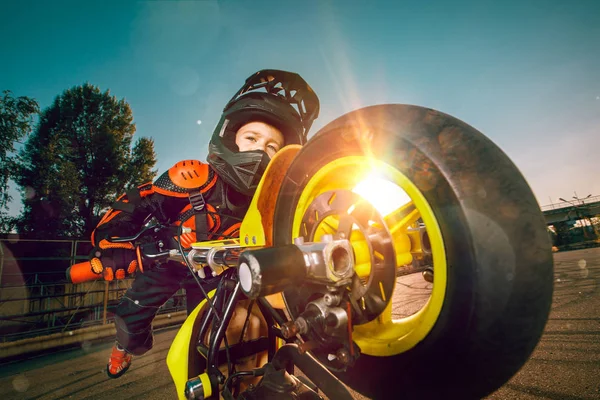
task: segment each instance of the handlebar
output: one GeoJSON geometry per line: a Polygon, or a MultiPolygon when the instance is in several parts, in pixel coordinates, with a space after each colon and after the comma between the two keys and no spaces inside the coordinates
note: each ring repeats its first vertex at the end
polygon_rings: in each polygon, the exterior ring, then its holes
{"type": "MultiPolygon", "coordinates": [[[[178,255],[180,250],[174,249],[170,249],[162,250],[165,246],[164,242],[161,239],[150,242],[138,244],[141,254],[143,258],[152,261],[157,261],[178,255]]],[[[106,240],[112,243],[133,243],[148,235],[158,234],[160,232],[173,231],[174,227],[158,223],[154,220],[149,223],[138,232],[132,236],[114,237],[106,240]]],[[[191,233],[193,229],[185,227],[176,227],[177,230],[181,229],[181,234],[186,233],[191,233]]],[[[175,235],[180,232],[168,232],[172,235],[175,235]]]]}
{"type": "MultiPolygon", "coordinates": [[[[165,247],[164,242],[160,239],[144,243],[139,243],[142,238],[149,235],[155,235],[161,232],[173,231],[174,227],[161,224],[151,219],[140,231],[133,235],[129,236],[107,238],[106,240],[111,243],[133,243],[138,242],[140,252],[143,258],[153,263],[157,261],[172,259],[185,263],[184,257],[188,254],[181,254],[178,249],[165,247]]],[[[102,279],[104,275],[93,273],[90,262],[86,261],[72,265],[67,269],[66,274],[68,280],[72,283],[79,283],[102,279]]],[[[192,229],[184,227],[177,227],[177,230],[181,229],[181,233],[190,233],[192,229]]],[[[197,265],[200,261],[197,255],[191,260],[197,265]]],[[[173,236],[180,232],[172,232],[173,236]]]]}
{"type": "MultiPolygon", "coordinates": [[[[110,242],[115,243],[119,243],[134,242],[146,235],[150,233],[157,233],[165,229],[169,229],[171,227],[157,223],[152,223],[142,227],[144,228],[133,236],[115,237],[107,239],[110,242]]],[[[192,232],[190,228],[189,228],[182,227],[182,233],[192,232]]]]}

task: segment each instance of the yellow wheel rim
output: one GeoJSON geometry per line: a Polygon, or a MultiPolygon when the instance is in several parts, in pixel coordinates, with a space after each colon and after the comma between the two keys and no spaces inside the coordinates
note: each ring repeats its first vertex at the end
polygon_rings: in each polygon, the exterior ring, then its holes
{"type": "MultiPolygon", "coordinates": [[[[435,324],[441,312],[446,289],[447,269],[443,238],[438,224],[431,207],[419,189],[403,174],[387,163],[366,156],[351,156],[337,159],[323,166],[310,180],[300,196],[294,217],[292,233],[294,237],[304,235],[302,224],[303,215],[313,200],[323,192],[335,190],[351,190],[359,183],[374,173],[381,175],[401,189],[407,194],[415,210],[403,218],[392,218],[406,204],[385,217],[388,230],[393,233],[394,248],[397,259],[410,254],[410,243],[404,233],[417,218],[421,218],[426,227],[431,246],[435,281],[429,298],[426,303],[420,310],[406,318],[393,319],[391,300],[381,315],[368,323],[354,327],[353,339],[359,346],[363,354],[378,356],[389,356],[399,354],[412,348],[427,336],[435,324]]],[[[359,262],[366,248],[363,236],[353,234],[350,239],[356,255],[357,261],[356,271],[359,276],[369,273],[369,266],[359,262]]],[[[314,240],[320,240],[320,235],[335,232],[335,221],[329,216],[315,232],[314,240]]]]}

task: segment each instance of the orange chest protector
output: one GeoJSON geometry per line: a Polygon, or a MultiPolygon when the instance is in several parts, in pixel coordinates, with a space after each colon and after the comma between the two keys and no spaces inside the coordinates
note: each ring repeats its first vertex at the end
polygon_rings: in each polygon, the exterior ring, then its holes
{"type": "Polygon", "coordinates": [[[158,218],[160,222],[190,228],[193,232],[181,234],[181,243],[185,249],[197,241],[228,237],[234,237],[239,234],[239,221],[246,210],[231,210],[224,198],[222,187],[217,175],[209,165],[196,160],[186,160],[177,163],[152,183],[148,183],[128,191],[117,200],[99,223],[98,228],[107,223],[122,213],[131,215],[142,214],[145,219],[154,216],[158,218]],[[156,213],[157,208],[162,210],[156,213]],[[155,206],[160,203],[160,207],[155,206]]]}

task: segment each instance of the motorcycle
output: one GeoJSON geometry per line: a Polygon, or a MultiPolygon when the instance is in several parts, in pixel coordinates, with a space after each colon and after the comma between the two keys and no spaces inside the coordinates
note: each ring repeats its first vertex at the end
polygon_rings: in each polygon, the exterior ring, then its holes
{"type": "MultiPolygon", "coordinates": [[[[188,316],[169,349],[167,363],[180,399],[321,399],[321,392],[330,399],[352,399],[348,387],[370,398],[482,398],[501,387],[524,365],[541,337],[550,310],[553,288],[553,258],[543,215],[528,184],[513,162],[488,138],[472,126],[441,112],[420,106],[388,104],[361,108],[338,118],[321,129],[303,146],[287,146],[275,155],[264,174],[240,229],[240,238],[193,243],[191,250],[164,247],[162,240],[144,244],[142,251],[146,257],[183,262],[201,279],[208,273],[222,276],[219,284],[188,316]],[[420,261],[428,264],[426,271],[411,282],[427,294],[410,313],[398,314],[398,309],[407,305],[402,271],[420,261]]],[[[145,232],[158,232],[164,227],[148,225],[145,232]]]]}

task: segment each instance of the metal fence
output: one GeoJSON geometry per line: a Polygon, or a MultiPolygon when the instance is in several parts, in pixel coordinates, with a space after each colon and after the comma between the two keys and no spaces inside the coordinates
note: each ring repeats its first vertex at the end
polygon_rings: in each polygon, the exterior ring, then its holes
{"type": "MultiPolygon", "coordinates": [[[[111,323],[114,319],[114,313],[120,297],[131,284],[132,279],[108,282],[104,281],[97,281],[74,284],[68,282],[66,275],[67,268],[72,264],[86,260],[92,248],[90,240],[78,239],[62,239],[44,240],[24,238],[13,235],[0,237],[0,341],[3,342],[77,329],[84,327],[111,323]]],[[[158,313],[168,313],[185,310],[185,298],[184,291],[180,290],[160,309],[158,313]]]]}
{"type": "Polygon", "coordinates": [[[556,203],[541,206],[541,210],[544,211],[556,210],[565,208],[574,207],[584,206],[589,204],[594,203],[600,202],[600,195],[579,199],[567,200],[556,203]]]}

